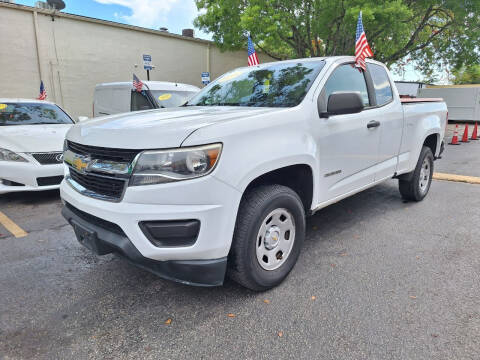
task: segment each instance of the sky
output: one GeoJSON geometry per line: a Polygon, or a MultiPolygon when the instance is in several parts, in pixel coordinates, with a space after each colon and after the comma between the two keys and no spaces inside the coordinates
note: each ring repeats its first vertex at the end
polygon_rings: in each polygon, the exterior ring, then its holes
{"type": "MultiPolygon", "coordinates": [[[[118,22],[147,28],[156,29],[163,27],[168,28],[170,33],[181,34],[182,29],[189,28],[193,28],[193,20],[198,15],[198,11],[193,0],[64,0],[66,7],[64,12],[118,22]]],[[[196,29],[194,36],[205,39],[211,39],[211,36],[196,29]]],[[[16,0],[16,3],[30,6],[34,6],[36,0],[16,0]]]]}

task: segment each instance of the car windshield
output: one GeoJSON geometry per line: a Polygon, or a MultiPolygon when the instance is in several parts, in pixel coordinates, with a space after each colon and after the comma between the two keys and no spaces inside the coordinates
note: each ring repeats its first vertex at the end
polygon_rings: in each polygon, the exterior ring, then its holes
{"type": "Polygon", "coordinates": [[[189,101],[187,105],[192,106],[240,106],[263,107],[292,107],[298,105],[303,99],[326,62],[322,60],[295,63],[291,62],[237,69],[225,74],[205,88],[189,101]]]}
{"type": "Polygon", "coordinates": [[[152,96],[160,107],[170,108],[171,107],[177,107],[182,105],[190,99],[196,92],[188,91],[178,91],[156,90],[150,90],[152,96]]]}
{"type": "Polygon", "coordinates": [[[13,125],[26,125],[49,124],[73,124],[72,119],[56,105],[37,103],[0,103],[0,126],[13,125]]]}

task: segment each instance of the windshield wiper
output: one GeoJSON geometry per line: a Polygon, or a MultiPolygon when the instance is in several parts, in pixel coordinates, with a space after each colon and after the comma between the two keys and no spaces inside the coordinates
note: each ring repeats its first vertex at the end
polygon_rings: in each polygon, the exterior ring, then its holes
{"type": "Polygon", "coordinates": [[[233,102],[231,103],[219,103],[214,105],[221,106],[234,106],[251,107],[257,107],[262,105],[255,102],[233,102]]]}
{"type": "Polygon", "coordinates": [[[180,106],[182,107],[186,107],[201,106],[207,106],[205,105],[189,104],[188,101],[186,102],[182,105],[180,106]]]}
{"type": "Polygon", "coordinates": [[[236,103],[219,103],[215,105],[222,106],[239,106],[242,104],[238,102],[234,102],[236,103]]]}

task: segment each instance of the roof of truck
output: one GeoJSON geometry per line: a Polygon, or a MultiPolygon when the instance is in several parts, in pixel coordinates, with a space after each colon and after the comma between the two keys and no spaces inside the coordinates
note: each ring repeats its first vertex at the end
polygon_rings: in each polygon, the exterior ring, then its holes
{"type": "MultiPolygon", "coordinates": [[[[188,91],[197,92],[201,89],[193,85],[188,84],[171,82],[157,81],[143,81],[144,84],[151,90],[184,91],[188,91]]],[[[124,81],[126,82],[121,82],[101,83],[96,85],[96,88],[121,87],[133,88],[132,81],[124,81]]]]}

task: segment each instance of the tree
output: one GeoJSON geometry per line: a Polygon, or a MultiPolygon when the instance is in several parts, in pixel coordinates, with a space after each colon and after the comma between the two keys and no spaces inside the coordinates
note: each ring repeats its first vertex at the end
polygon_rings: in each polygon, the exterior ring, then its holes
{"type": "Polygon", "coordinates": [[[476,64],[478,65],[473,65],[469,67],[463,67],[459,69],[454,69],[452,73],[455,77],[454,81],[454,84],[480,84],[480,65],[476,64]]]}
{"type": "Polygon", "coordinates": [[[213,34],[213,39],[222,50],[232,50],[246,47],[245,33],[250,32],[255,45],[267,54],[276,59],[296,58],[318,56],[353,55],[354,49],[356,22],[360,10],[363,10],[363,21],[368,40],[373,50],[376,59],[390,65],[402,59],[412,58],[423,72],[430,72],[439,66],[446,66],[460,68],[480,61],[479,39],[480,35],[480,0],[387,0],[383,1],[373,0],[196,0],[196,4],[201,13],[195,20],[195,26],[213,34]]]}

